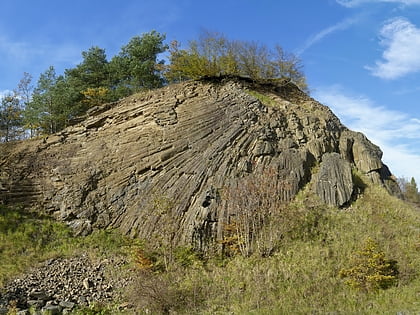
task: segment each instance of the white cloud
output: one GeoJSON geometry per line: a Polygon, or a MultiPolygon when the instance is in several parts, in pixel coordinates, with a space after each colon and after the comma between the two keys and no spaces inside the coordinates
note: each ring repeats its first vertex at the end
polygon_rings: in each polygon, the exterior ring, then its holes
{"type": "Polygon", "coordinates": [[[420,119],[411,117],[405,113],[388,109],[375,103],[367,97],[361,96],[348,95],[338,86],[334,86],[328,88],[318,89],[314,96],[318,100],[322,103],[330,107],[333,111],[350,129],[364,133],[371,141],[380,147],[384,154],[383,159],[393,173],[398,177],[415,177],[417,182],[420,182],[420,147],[420,119]]]}
{"type": "Polygon", "coordinates": [[[420,47],[420,29],[405,18],[400,17],[391,20],[386,23],[381,30],[380,34],[382,38],[381,44],[386,47],[382,55],[383,60],[377,61],[374,67],[365,67],[370,70],[373,75],[385,79],[396,79],[408,74],[420,71],[420,55],[417,48],[420,47]]]}
{"type": "Polygon", "coordinates": [[[335,32],[349,28],[352,25],[356,23],[358,19],[356,18],[348,18],[334,25],[324,29],[319,32],[311,37],[304,43],[303,47],[299,49],[295,54],[300,55],[312,46],[327,36],[335,32]]]}
{"type": "Polygon", "coordinates": [[[420,0],[336,0],[337,2],[338,3],[346,7],[350,8],[358,6],[365,3],[377,3],[384,2],[400,4],[405,5],[420,5],[420,0]]]}
{"type": "Polygon", "coordinates": [[[13,92],[9,90],[0,90],[0,99],[7,95],[12,94],[13,92]]]}

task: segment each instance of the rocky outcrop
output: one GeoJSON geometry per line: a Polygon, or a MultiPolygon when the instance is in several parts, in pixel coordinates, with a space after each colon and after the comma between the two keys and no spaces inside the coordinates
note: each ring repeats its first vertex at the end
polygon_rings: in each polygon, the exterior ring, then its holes
{"type": "Polygon", "coordinates": [[[327,204],[342,206],[349,201],[353,193],[353,183],[351,166],[349,162],[341,158],[338,153],[327,153],[323,155],[319,171],[315,176],[315,191],[327,204]]]}
{"type": "Polygon", "coordinates": [[[195,244],[201,248],[210,241],[222,238],[222,227],[229,215],[225,209],[226,201],[223,192],[232,180],[271,169],[273,181],[282,183],[279,195],[284,202],[291,200],[300,189],[312,180],[320,197],[326,202],[340,206],[349,201],[352,193],[352,182],[349,165],[368,175],[377,184],[393,186],[391,175],[381,161],[382,152],[362,135],[348,130],[329,109],[308,96],[290,82],[260,83],[241,78],[220,77],[187,82],[132,96],[117,103],[92,109],[84,121],[46,138],[0,145],[0,200],[5,203],[35,204],[72,226],[80,234],[86,234],[97,228],[116,227],[132,237],[151,238],[155,235],[167,235],[174,243],[195,244]],[[320,175],[313,177],[310,170],[320,162],[320,175]]]}

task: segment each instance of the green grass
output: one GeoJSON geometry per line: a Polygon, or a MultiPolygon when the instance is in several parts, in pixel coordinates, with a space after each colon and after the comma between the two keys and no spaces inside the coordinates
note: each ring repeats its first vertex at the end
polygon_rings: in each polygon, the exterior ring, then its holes
{"type": "MultiPolygon", "coordinates": [[[[142,291],[140,307],[165,312],[159,305],[166,305],[168,309],[181,313],[224,314],[395,314],[400,311],[406,314],[418,313],[420,309],[420,213],[417,209],[389,195],[381,187],[366,187],[363,196],[346,210],[324,207],[322,218],[316,221],[318,233],[285,236],[274,254],[268,257],[254,255],[250,257],[237,256],[232,258],[219,259],[213,258],[203,263],[183,268],[174,260],[173,269],[164,273],[139,273],[139,280],[135,292],[142,291]],[[369,291],[360,291],[348,286],[340,276],[340,270],[350,267],[351,256],[363,247],[367,238],[373,238],[388,259],[397,260],[399,272],[397,285],[385,290],[369,291]],[[143,305],[148,299],[150,304],[143,305]],[[157,299],[161,304],[154,304],[157,299]]],[[[303,209],[308,202],[308,194],[303,193],[289,206],[303,209]]]]}
{"type": "MultiPolygon", "coordinates": [[[[363,194],[346,210],[321,205],[306,187],[288,207],[287,222],[293,219],[292,213],[297,212],[296,220],[306,228],[298,228],[292,233],[283,233],[274,252],[269,257],[254,254],[249,257],[238,255],[231,257],[212,256],[205,259],[193,254],[188,248],[177,248],[173,254],[168,255],[168,249],[162,248],[149,253],[157,267],[159,259],[173,257],[164,265],[170,268],[140,269],[131,269],[136,280],[134,285],[126,290],[127,299],[134,304],[139,314],[148,310],[155,314],[173,311],[179,314],[393,314],[400,312],[407,314],[417,314],[420,310],[420,213],[418,209],[391,196],[380,187],[367,185],[364,189],[363,194]],[[373,239],[386,257],[397,261],[399,273],[397,284],[389,288],[371,291],[361,291],[348,286],[340,276],[340,270],[351,268],[351,257],[364,246],[367,238],[373,239]]],[[[73,238],[66,227],[47,218],[28,213],[20,209],[0,208],[0,283],[11,277],[36,262],[57,255],[72,255],[80,251],[88,251],[100,255],[131,255],[133,246],[140,248],[147,254],[147,246],[128,240],[114,232],[102,231],[83,238],[73,238]]],[[[106,313],[108,305],[91,312],[95,314],[106,313]]]]}
{"type": "Polygon", "coordinates": [[[4,285],[7,280],[45,260],[56,257],[62,257],[75,255],[82,252],[87,252],[94,256],[99,256],[107,254],[121,254],[130,241],[115,232],[107,231],[98,231],[86,237],[73,237],[71,231],[65,224],[57,222],[48,217],[35,212],[28,211],[20,207],[8,207],[0,205],[0,286],[4,285]]]}
{"type": "Polygon", "coordinates": [[[272,99],[268,96],[264,94],[258,92],[254,90],[247,90],[247,93],[252,96],[256,98],[262,103],[267,106],[275,107],[279,105],[278,104],[275,100],[272,99]]]}

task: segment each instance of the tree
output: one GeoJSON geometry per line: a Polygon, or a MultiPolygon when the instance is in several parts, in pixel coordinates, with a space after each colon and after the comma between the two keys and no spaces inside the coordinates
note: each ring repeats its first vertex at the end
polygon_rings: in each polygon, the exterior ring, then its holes
{"type": "Polygon", "coordinates": [[[165,74],[168,81],[173,82],[177,82],[189,79],[195,79],[204,76],[229,75],[239,75],[249,77],[256,80],[260,80],[282,78],[287,78],[294,82],[303,90],[307,90],[306,80],[302,71],[302,66],[300,60],[292,54],[286,52],[278,45],[274,51],[265,46],[256,42],[238,41],[233,41],[218,33],[203,32],[197,40],[190,41],[188,49],[180,49],[179,42],[173,41],[169,50],[170,54],[170,63],[165,74]]]}
{"type": "Polygon", "coordinates": [[[25,111],[25,119],[34,129],[41,133],[51,134],[60,130],[67,126],[69,120],[74,115],[73,110],[70,105],[72,96],[68,83],[63,76],[57,76],[54,67],[50,66],[48,70],[41,74],[36,87],[33,93],[32,98],[25,111]]]}
{"type": "Polygon", "coordinates": [[[142,35],[141,37],[137,36],[133,37],[127,45],[122,47],[120,53],[111,60],[110,65],[111,72],[113,75],[113,84],[112,89],[120,96],[126,96],[132,93],[142,90],[156,88],[162,86],[164,81],[161,74],[164,61],[157,59],[158,54],[165,52],[168,48],[163,42],[166,36],[154,31],[142,35]]]}
{"type": "Polygon", "coordinates": [[[83,113],[92,106],[112,100],[109,90],[110,84],[111,86],[109,64],[106,57],[105,50],[95,46],[86,51],[82,52],[83,61],[73,69],[66,69],[64,79],[69,89],[67,93],[71,93],[72,107],[78,107],[73,110],[79,113],[83,113]],[[100,98],[97,97],[99,94],[100,98]]]}
{"type": "Polygon", "coordinates": [[[164,81],[161,74],[163,61],[157,61],[157,55],[168,48],[163,43],[165,36],[154,31],[132,38],[128,45],[123,46],[120,53],[108,62],[104,49],[95,46],[82,53],[83,61],[74,68],[66,69],[64,75],[57,75],[53,66],[41,74],[37,84],[30,97],[26,97],[26,92],[30,90],[30,76],[25,76],[21,88],[26,100],[25,121],[33,133],[54,133],[66,127],[73,118],[85,114],[90,107],[113,101],[143,89],[148,89],[162,86],[164,81]]]}
{"type": "Polygon", "coordinates": [[[403,195],[404,199],[410,202],[419,203],[420,203],[420,193],[419,195],[417,184],[413,176],[409,182],[408,180],[403,178],[399,180],[400,186],[403,193],[403,195]]]}
{"type": "Polygon", "coordinates": [[[22,111],[20,105],[19,98],[14,94],[9,93],[1,98],[0,109],[0,137],[1,141],[6,142],[19,139],[23,135],[22,120],[22,111]]]}
{"type": "Polygon", "coordinates": [[[274,61],[275,65],[274,69],[275,69],[274,77],[282,77],[289,78],[303,90],[308,92],[307,82],[306,84],[306,79],[302,70],[303,66],[301,61],[298,57],[293,54],[285,52],[281,46],[277,45],[275,49],[275,53],[276,53],[274,61]]]}
{"type": "Polygon", "coordinates": [[[84,98],[83,102],[89,106],[89,107],[96,106],[103,104],[108,100],[109,94],[109,89],[105,87],[101,87],[93,88],[90,87],[85,90],[81,92],[83,94],[84,98]]]}
{"type": "Polygon", "coordinates": [[[24,108],[29,104],[33,90],[34,86],[32,84],[32,77],[29,73],[25,72],[24,71],[23,77],[20,81],[18,85],[18,86],[14,92],[19,98],[24,108]]]}
{"type": "Polygon", "coordinates": [[[29,105],[31,100],[34,87],[32,84],[32,77],[28,72],[24,72],[23,76],[14,92],[20,101],[21,107],[23,110],[23,115],[22,119],[23,123],[25,129],[29,129],[30,137],[33,137],[34,133],[34,126],[32,126],[31,122],[34,119],[29,119],[25,113],[29,105]]]}

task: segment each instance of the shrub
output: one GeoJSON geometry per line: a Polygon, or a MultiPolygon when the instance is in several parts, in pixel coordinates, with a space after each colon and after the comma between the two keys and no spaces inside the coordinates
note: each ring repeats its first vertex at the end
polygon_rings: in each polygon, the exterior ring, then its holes
{"type": "Polygon", "coordinates": [[[286,52],[281,47],[277,45],[274,50],[269,48],[265,45],[254,42],[241,41],[228,39],[224,35],[217,33],[203,32],[198,40],[190,40],[188,49],[180,49],[178,41],[173,41],[169,50],[170,54],[169,58],[170,63],[165,74],[166,79],[170,82],[177,82],[189,79],[194,79],[206,76],[229,75],[239,75],[248,77],[257,80],[284,78],[289,79],[302,89],[307,91],[307,86],[300,59],[294,55],[286,52]]]}
{"type": "Polygon", "coordinates": [[[361,250],[357,251],[355,255],[352,258],[351,263],[351,267],[347,269],[341,269],[339,275],[343,278],[347,278],[346,283],[352,287],[364,291],[374,291],[380,289],[386,289],[396,284],[398,273],[397,261],[388,259],[385,258],[385,253],[379,250],[376,242],[369,237],[365,242],[361,250]]]}
{"type": "Polygon", "coordinates": [[[322,204],[308,191],[303,192],[305,203],[296,199],[291,201],[287,197],[293,190],[293,185],[287,179],[283,179],[279,171],[273,168],[269,168],[260,173],[250,174],[232,181],[230,185],[223,190],[224,198],[228,201],[226,208],[227,218],[223,228],[223,236],[220,242],[224,256],[234,256],[239,254],[246,257],[256,254],[265,257],[272,255],[279,247],[290,241],[297,240],[308,241],[318,238],[322,238],[325,233],[323,227],[326,209],[324,204],[322,204]]]}

